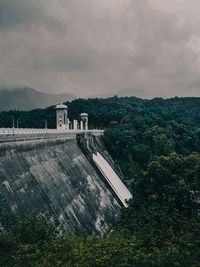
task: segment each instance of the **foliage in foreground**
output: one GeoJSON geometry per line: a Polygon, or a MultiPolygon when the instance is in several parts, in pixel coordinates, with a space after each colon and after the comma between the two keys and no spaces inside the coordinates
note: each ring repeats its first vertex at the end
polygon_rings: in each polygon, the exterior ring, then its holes
{"type": "MultiPolygon", "coordinates": [[[[167,234],[174,237],[162,239],[157,236],[148,237],[152,245],[149,248],[141,236],[140,238],[133,235],[128,236],[127,233],[119,232],[115,231],[108,235],[103,237],[95,236],[91,237],[83,234],[77,237],[66,234],[62,234],[61,236],[49,236],[47,241],[45,238],[36,242],[31,242],[31,237],[34,233],[30,236],[30,240],[21,240],[20,237],[13,235],[12,231],[6,234],[1,234],[1,254],[0,258],[1,266],[128,266],[198,266],[199,260],[198,256],[199,250],[198,243],[195,236],[187,231],[187,235],[178,233],[176,237],[171,233],[167,234]]],[[[39,224],[41,224],[40,219],[37,219],[39,224]]],[[[26,228],[24,228],[25,234],[26,232],[26,228]]]]}

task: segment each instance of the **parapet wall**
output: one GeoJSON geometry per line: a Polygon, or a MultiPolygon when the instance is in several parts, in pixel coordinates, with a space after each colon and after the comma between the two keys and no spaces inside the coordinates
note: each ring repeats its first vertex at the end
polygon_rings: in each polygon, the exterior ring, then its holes
{"type": "Polygon", "coordinates": [[[78,131],[70,130],[65,130],[45,129],[17,129],[13,130],[12,128],[0,128],[0,143],[9,142],[21,141],[30,140],[36,140],[41,139],[45,140],[55,138],[53,139],[58,139],[63,137],[69,139],[74,139],[78,136],[76,135],[82,134],[85,136],[101,136],[104,134],[104,130],[92,130],[82,131],[76,130],[78,131]]]}
{"type": "Polygon", "coordinates": [[[76,130],[58,129],[43,129],[25,128],[0,128],[0,135],[19,135],[36,134],[76,134],[85,133],[100,134],[102,135],[104,131],[102,130],[95,129],[89,130],[76,130]]]}

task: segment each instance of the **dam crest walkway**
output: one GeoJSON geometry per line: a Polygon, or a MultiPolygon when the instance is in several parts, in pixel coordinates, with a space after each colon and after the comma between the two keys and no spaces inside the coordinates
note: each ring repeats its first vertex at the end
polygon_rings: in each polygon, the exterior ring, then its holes
{"type": "Polygon", "coordinates": [[[95,129],[89,130],[68,130],[46,129],[42,129],[22,128],[0,128],[0,143],[20,141],[42,139],[54,139],[58,138],[63,137],[67,139],[75,139],[77,135],[82,134],[88,135],[101,136],[104,134],[104,130],[95,129]]]}
{"type": "Polygon", "coordinates": [[[9,135],[26,134],[57,134],[69,134],[74,133],[72,134],[89,133],[95,133],[100,134],[100,135],[104,133],[104,130],[95,129],[87,130],[74,130],[58,129],[60,130],[54,129],[44,129],[26,128],[0,128],[0,135],[9,135]]]}

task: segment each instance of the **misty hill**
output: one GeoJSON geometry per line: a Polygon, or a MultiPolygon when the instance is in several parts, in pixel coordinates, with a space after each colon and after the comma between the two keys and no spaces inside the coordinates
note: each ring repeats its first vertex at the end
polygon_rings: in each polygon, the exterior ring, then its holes
{"type": "Polygon", "coordinates": [[[30,110],[38,108],[44,108],[48,106],[62,102],[67,101],[73,100],[75,98],[73,95],[67,94],[51,94],[37,91],[37,90],[27,87],[17,88],[13,89],[9,89],[2,87],[0,87],[0,111],[17,110],[30,110]]]}

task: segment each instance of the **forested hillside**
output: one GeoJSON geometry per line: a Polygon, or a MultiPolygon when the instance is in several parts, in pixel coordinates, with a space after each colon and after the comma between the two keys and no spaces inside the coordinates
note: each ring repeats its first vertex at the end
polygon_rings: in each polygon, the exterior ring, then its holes
{"type": "MultiPolygon", "coordinates": [[[[108,127],[113,120],[119,123],[130,122],[131,119],[136,124],[142,123],[142,117],[144,116],[149,118],[149,123],[152,121],[158,123],[161,119],[174,120],[172,119],[178,120],[177,116],[184,116],[186,115],[195,119],[199,119],[200,105],[200,98],[179,98],[177,97],[169,99],[156,98],[151,100],[146,100],[134,97],[114,97],[103,99],[99,98],[91,99],[79,99],[69,102],[64,103],[68,105],[69,111],[69,115],[71,119],[78,118],[80,113],[84,111],[89,114],[90,124],[91,127],[98,126],[108,127]]],[[[53,106],[43,109],[37,109],[29,111],[10,110],[9,112],[0,112],[0,127],[12,127],[12,114],[15,118],[20,120],[19,127],[44,127],[44,120],[47,119],[49,128],[55,128],[55,110],[53,106]]]]}
{"type": "MultiPolygon", "coordinates": [[[[0,249],[2,266],[126,266],[200,266],[200,200],[200,98],[183,98],[143,100],[134,97],[126,98],[113,97],[108,99],[91,99],[87,100],[81,99],[68,103],[70,118],[77,118],[82,111],[89,113],[90,127],[107,127],[104,138],[106,146],[120,167],[133,192],[133,198],[130,202],[128,208],[123,208],[117,224],[112,231],[108,231],[103,237],[89,236],[85,233],[75,236],[65,232],[60,236],[56,231],[56,226],[51,223],[48,217],[44,218],[40,215],[28,216],[22,219],[9,216],[2,212],[5,224],[11,231],[0,233],[0,249]]],[[[55,126],[55,109],[51,107],[44,110],[35,110],[28,112],[13,111],[0,113],[0,127],[11,127],[12,115],[20,120],[21,127],[43,127],[46,117],[50,128],[55,126]]]]}

